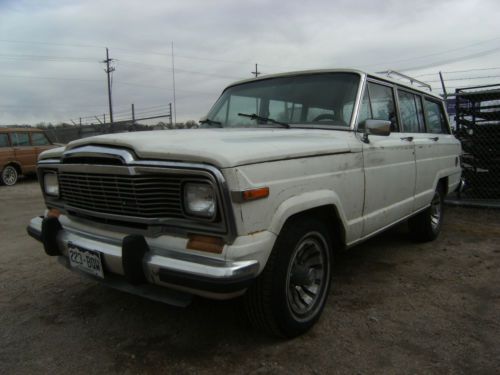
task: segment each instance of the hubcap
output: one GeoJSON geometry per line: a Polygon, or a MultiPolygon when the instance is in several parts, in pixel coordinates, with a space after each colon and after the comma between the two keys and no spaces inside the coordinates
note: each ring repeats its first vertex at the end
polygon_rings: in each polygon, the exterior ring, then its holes
{"type": "Polygon", "coordinates": [[[330,263],[328,248],[326,241],[320,233],[315,232],[313,233],[308,233],[297,245],[293,253],[289,264],[287,278],[287,300],[289,308],[291,312],[297,320],[304,321],[315,315],[319,309],[325,297],[330,270],[330,263]]]}
{"type": "Polygon", "coordinates": [[[14,185],[17,180],[17,171],[12,167],[8,166],[3,170],[2,175],[3,182],[7,185],[14,185]]]}
{"type": "Polygon", "coordinates": [[[440,193],[436,192],[431,203],[431,225],[433,230],[435,231],[439,228],[441,217],[442,205],[440,193]]]}

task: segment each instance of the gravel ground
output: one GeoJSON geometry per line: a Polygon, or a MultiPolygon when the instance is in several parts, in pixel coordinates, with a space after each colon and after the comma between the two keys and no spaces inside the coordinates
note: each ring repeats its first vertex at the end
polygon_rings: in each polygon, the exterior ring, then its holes
{"type": "Polygon", "coordinates": [[[197,299],[186,309],[175,308],[110,289],[64,269],[55,259],[45,255],[40,244],[26,235],[25,228],[30,218],[42,213],[44,207],[38,185],[34,180],[27,180],[14,187],[0,186],[0,373],[100,374],[173,373],[317,374],[330,373],[360,374],[371,373],[398,374],[407,373],[500,374],[500,210],[495,211],[447,207],[445,223],[441,237],[432,243],[416,244],[409,241],[406,224],[399,226],[343,254],[337,262],[334,284],[322,318],[312,331],[301,337],[288,341],[273,339],[253,331],[245,321],[240,301],[219,302],[197,299]]]}

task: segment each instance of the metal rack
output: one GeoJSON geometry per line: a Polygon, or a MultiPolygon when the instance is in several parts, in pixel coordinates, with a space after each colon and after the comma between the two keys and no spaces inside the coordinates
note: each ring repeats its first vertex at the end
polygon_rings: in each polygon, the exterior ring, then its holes
{"type": "Polygon", "coordinates": [[[455,89],[456,109],[456,136],[461,141],[463,150],[462,162],[463,176],[466,181],[466,189],[460,198],[472,200],[492,200],[500,204],[500,84],[455,89]]]}
{"type": "Polygon", "coordinates": [[[394,70],[386,70],[388,71],[377,72],[377,74],[384,75],[385,75],[390,78],[394,78],[394,76],[405,79],[409,81],[411,85],[416,84],[419,86],[417,87],[422,87],[426,88],[430,91],[432,91],[432,86],[422,81],[416,79],[412,77],[396,71],[394,70]]]}

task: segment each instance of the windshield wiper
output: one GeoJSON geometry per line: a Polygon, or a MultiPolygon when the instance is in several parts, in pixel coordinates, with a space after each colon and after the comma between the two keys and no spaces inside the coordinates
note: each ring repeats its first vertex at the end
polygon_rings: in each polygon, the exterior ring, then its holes
{"type": "Polygon", "coordinates": [[[238,116],[247,117],[254,120],[265,121],[276,124],[280,125],[286,128],[290,128],[290,125],[287,123],[282,122],[275,120],[271,118],[263,117],[256,114],[252,114],[238,113],[238,116]]]}
{"type": "Polygon", "coordinates": [[[200,124],[217,125],[222,128],[223,127],[221,122],[209,119],[210,118],[206,118],[204,119],[199,121],[200,124]]]}

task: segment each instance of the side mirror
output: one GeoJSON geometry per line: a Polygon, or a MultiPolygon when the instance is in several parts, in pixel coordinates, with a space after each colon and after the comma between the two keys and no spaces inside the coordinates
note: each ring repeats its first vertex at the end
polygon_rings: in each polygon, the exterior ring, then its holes
{"type": "Polygon", "coordinates": [[[363,122],[364,133],[363,140],[365,143],[369,143],[368,136],[370,134],[375,135],[386,136],[390,135],[391,131],[391,122],[384,120],[368,119],[363,122]]]}

